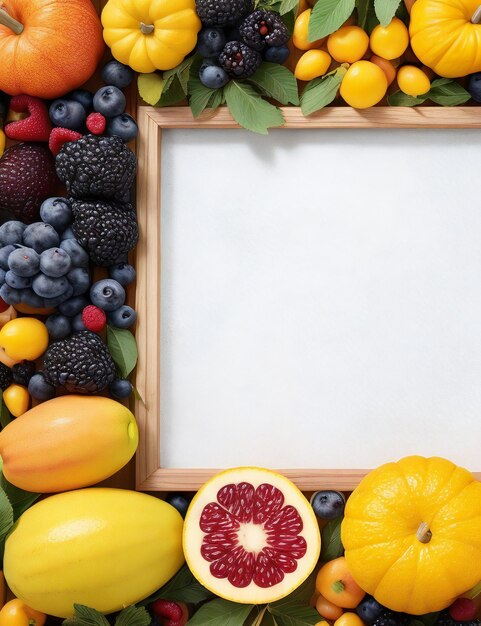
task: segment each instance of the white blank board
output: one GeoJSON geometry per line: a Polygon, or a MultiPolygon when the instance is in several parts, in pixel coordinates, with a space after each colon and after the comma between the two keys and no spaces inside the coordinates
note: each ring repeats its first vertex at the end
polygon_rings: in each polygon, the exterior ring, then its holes
{"type": "Polygon", "coordinates": [[[162,167],[161,341],[161,461],[163,467],[203,468],[253,464],[281,468],[368,468],[409,454],[442,455],[475,471],[481,471],[481,207],[480,187],[481,137],[480,131],[338,130],[274,130],[267,138],[238,130],[171,130],[163,132],[162,167]]]}

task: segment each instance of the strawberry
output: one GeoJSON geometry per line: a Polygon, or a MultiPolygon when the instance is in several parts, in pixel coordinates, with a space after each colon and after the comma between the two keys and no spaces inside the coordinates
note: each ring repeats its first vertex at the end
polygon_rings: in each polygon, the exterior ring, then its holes
{"type": "Polygon", "coordinates": [[[81,133],[64,128],[56,127],[51,131],[49,141],[49,147],[53,155],[57,156],[63,146],[64,143],[76,141],[82,137],[81,133]]]}
{"type": "Polygon", "coordinates": [[[105,328],[106,324],[106,315],[103,310],[96,306],[92,305],[88,305],[83,309],[82,314],[82,321],[87,330],[97,333],[101,331],[105,328]]]}
{"type": "Polygon", "coordinates": [[[152,603],[151,609],[154,614],[159,620],[162,626],[183,626],[187,623],[189,615],[187,607],[185,604],[167,600],[159,599],[152,603]]]}
{"type": "Polygon", "coordinates": [[[26,95],[19,95],[11,98],[10,103],[10,109],[17,113],[28,113],[28,116],[22,119],[8,123],[5,128],[5,133],[8,138],[12,140],[35,142],[48,142],[52,126],[49,117],[47,106],[41,99],[26,95]]]}
{"type": "Polygon", "coordinates": [[[101,135],[104,133],[106,126],[106,119],[101,113],[95,112],[90,114],[87,118],[86,123],[88,129],[92,134],[97,135],[101,135]]]}

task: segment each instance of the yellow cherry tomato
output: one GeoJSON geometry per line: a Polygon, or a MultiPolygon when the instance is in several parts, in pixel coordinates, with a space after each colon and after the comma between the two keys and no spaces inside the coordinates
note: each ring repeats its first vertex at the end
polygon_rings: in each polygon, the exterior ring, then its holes
{"type": "Polygon", "coordinates": [[[295,22],[292,38],[293,43],[296,48],[302,50],[308,50],[318,48],[322,45],[323,39],[318,40],[311,42],[308,38],[308,30],[311,13],[311,9],[307,9],[298,16],[295,22]]]}
{"type": "Polygon", "coordinates": [[[356,613],[352,612],[345,612],[334,622],[334,626],[364,626],[364,623],[360,617],[356,613]]]}
{"type": "Polygon", "coordinates": [[[35,360],[41,356],[45,351],[48,345],[48,332],[46,326],[40,321],[34,318],[26,317],[14,319],[6,323],[0,331],[0,347],[4,350],[7,357],[17,361],[24,360],[35,360]]]}
{"type": "Polygon", "coordinates": [[[6,603],[0,611],[0,626],[43,626],[46,621],[46,615],[34,610],[26,605],[24,602],[16,598],[6,603]]]}
{"type": "Polygon", "coordinates": [[[392,84],[396,77],[397,70],[394,64],[390,61],[376,55],[372,55],[370,59],[371,62],[379,66],[384,72],[386,76],[388,82],[388,86],[392,84]]]}
{"type": "Polygon", "coordinates": [[[365,31],[358,26],[344,26],[329,36],[327,42],[327,47],[330,54],[335,60],[341,63],[353,63],[363,58],[366,53],[369,46],[369,37],[365,31]]]}
{"type": "Polygon", "coordinates": [[[370,41],[370,46],[373,53],[385,59],[390,60],[400,57],[406,50],[409,44],[409,35],[408,30],[404,23],[399,18],[393,18],[389,25],[385,27],[379,25],[375,27],[371,34],[370,41]]]}
{"type": "Polygon", "coordinates": [[[407,65],[400,68],[397,75],[397,80],[400,90],[406,94],[412,96],[418,96],[427,93],[429,90],[431,85],[428,75],[419,68],[411,65],[407,65]]]}
{"type": "Polygon", "coordinates": [[[28,410],[30,402],[30,396],[27,388],[21,385],[15,384],[11,384],[3,393],[3,401],[11,414],[15,417],[22,415],[28,410]]]}
{"type": "Polygon", "coordinates": [[[342,608],[329,601],[323,596],[319,595],[316,602],[316,608],[320,615],[327,620],[335,621],[340,618],[343,613],[344,612],[342,608]]]}
{"type": "Polygon", "coordinates": [[[329,54],[323,50],[313,49],[307,51],[302,55],[297,63],[295,70],[295,75],[298,80],[309,81],[313,79],[324,75],[329,69],[331,62],[331,58],[329,54]]]}
{"type": "Polygon", "coordinates": [[[340,93],[345,102],[354,108],[363,109],[373,106],[382,100],[387,91],[388,83],[386,76],[382,69],[377,65],[369,61],[361,60],[351,65],[347,71],[342,81],[340,89],[340,93]]]}

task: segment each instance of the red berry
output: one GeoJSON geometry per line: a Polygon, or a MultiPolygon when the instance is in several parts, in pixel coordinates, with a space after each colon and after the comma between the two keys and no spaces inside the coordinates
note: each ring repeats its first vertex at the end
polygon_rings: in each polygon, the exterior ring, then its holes
{"type": "Polygon", "coordinates": [[[152,611],[159,620],[162,626],[184,626],[188,620],[188,613],[187,606],[184,604],[162,599],[158,599],[151,606],[152,611]]]}
{"type": "Polygon", "coordinates": [[[4,312],[5,311],[10,307],[10,305],[4,302],[4,300],[0,298],[0,313],[4,312]]]}
{"type": "Polygon", "coordinates": [[[49,141],[49,147],[53,155],[57,156],[63,146],[64,143],[72,141],[76,141],[83,136],[79,133],[68,129],[57,127],[51,131],[49,141]]]}
{"type": "Polygon", "coordinates": [[[10,109],[16,112],[29,114],[26,118],[8,123],[5,127],[5,133],[8,138],[19,141],[40,142],[48,142],[52,126],[46,104],[41,99],[26,95],[19,95],[13,97],[10,101],[10,109]]]}
{"type": "Polygon", "coordinates": [[[83,309],[82,314],[82,321],[85,327],[89,330],[93,332],[97,333],[101,331],[105,328],[106,324],[106,315],[103,310],[96,306],[92,305],[88,305],[83,309]]]}
{"type": "Polygon", "coordinates": [[[461,597],[456,599],[452,605],[448,609],[449,614],[453,620],[458,621],[464,621],[468,622],[475,619],[477,614],[477,607],[474,601],[468,598],[461,597]]]}
{"type": "Polygon", "coordinates": [[[106,126],[106,119],[101,113],[95,112],[90,114],[87,118],[86,123],[88,129],[92,134],[97,135],[101,135],[104,133],[106,126]]]}

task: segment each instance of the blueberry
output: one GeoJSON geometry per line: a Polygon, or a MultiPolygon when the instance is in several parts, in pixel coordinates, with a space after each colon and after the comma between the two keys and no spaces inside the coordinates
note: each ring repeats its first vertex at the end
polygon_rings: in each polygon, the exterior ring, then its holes
{"type": "Polygon", "coordinates": [[[87,113],[92,109],[93,103],[93,93],[87,90],[83,89],[78,89],[71,92],[65,96],[65,100],[72,100],[77,102],[82,105],[82,106],[87,113]]]}
{"type": "Polygon", "coordinates": [[[56,394],[55,387],[48,382],[47,381],[43,373],[36,373],[30,380],[28,386],[28,390],[30,395],[37,400],[44,401],[54,398],[56,394]]]}
{"type": "Polygon", "coordinates": [[[223,68],[205,63],[201,67],[199,73],[199,77],[202,84],[206,87],[210,89],[218,89],[223,87],[229,82],[230,78],[223,68]]]}
{"type": "Polygon", "coordinates": [[[68,227],[61,235],[61,241],[69,240],[71,239],[75,239],[75,236],[71,227],[68,227]]]}
{"type": "Polygon", "coordinates": [[[208,58],[217,58],[224,47],[226,42],[226,38],[224,33],[222,30],[214,28],[203,28],[198,35],[197,46],[196,52],[203,57],[208,58]]]}
{"type": "Polygon", "coordinates": [[[16,250],[15,246],[10,244],[0,248],[0,268],[7,270],[9,269],[8,260],[10,256],[11,253],[16,250]]]}
{"type": "Polygon", "coordinates": [[[133,81],[135,74],[133,70],[128,66],[123,64],[116,60],[111,60],[103,68],[101,72],[102,80],[108,85],[112,85],[120,89],[123,89],[129,86],[133,81]]]}
{"type": "Polygon", "coordinates": [[[34,249],[22,246],[13,250],[8,258],[8,267],[19,276],[26,277],[32,277],[38,273],[40,265],[40,257],[34,249]]]}
{"type": "Polygon", "coordinates": [[[5,278],[6,272],[4,269],[0,268],[0,284],[3,284],[5,282],[5,278]]]}
{"type": "Polygon", "coordinates": [[[79,313],[81,313],[83,310],[89,303],[88,299],[84,296],[75,296],[60,304],[58,308],[60,313],[68,317],[73,317],[79,313]]]}
{"type": "Polygon", "coordinates": [[[132,385],[129,380],[123,379],[118,379],[112,382],[109,388],[110,392],[113,397],[120,400],[127,398],[131,395],[132,391],[132,385]]]}
{"type": "Polygon", "coordinates": [[[55,278],[47,276],[44,274],[38,274],[33,280],[32,287],[35,293],[42,298],[50,299],[59,297],[66,293],[69,286],[69,283],[65,276],[55,278]]]}
{"type": "Polygon", "coordinates": [[[185,494],[175,492],[167,495],[166,502],[168,503],[176,509],[180,514],[184,518],[186,514],[192,498],[190,497],[186,497],[185,494]]]}
{"type": "Polygon", "coordinates": [[[18,244],[22,242],[23,233],[26,227],[24,223],[20,221],[11,220],[6,222],[0,226],[0,243],[4,245],[14,244],[18,244]]]}
{"type": "Polygon", "coordinates": [[[126,99],[121,90],[111,84],[98,90],[94,96],[94,100],[93,102],[95,111],[99,112],[107,118],[118,116],[124,112],[126,105],[126,99]]]}
{"type": "Polygon", "coordinates": [[[87,252],[81,246],[76,239],[65,239],[67,240],[62,240],[59,247],[63,250],[70,256],[72,263],[73,267],[88,267],[89,263],[89,257],[87,252]]]}
{"type": "Polygon", "coordinates": [[[107,136],[119,136],[123,141],[127,143],[136,138],[138,134],[138,127],[136,121],[128,114],[124,113],[108,120],[106,131],[107,136]]]}
{"type": "Polygon", "coordinates": [[[69,203],[65,198],[59,197],[53,197],[45,200],[40,207],[40,216],[43,221],[44,222],[52,225],[57,232],[63,232],[68,227],[72,220],[72,211],[69,203]]]}
{"type": "Polygon", "coordinates": [[[45,308],[45,300],[39,296],[31,289],[26,289],[22,291],[22,302],[28,306],[35,308],[45,308]]]}
{"type": "Polygon", "coordinates": [[[5,275],[5,283],[9,286],[15,289],[24,289],[29,288],[32,284],[32,277],[23,277],[15,273],[10,269],[5,275]]]}
{"type": "Polygon", "coordinates": [[[83,322],[82,317],[82,313],[80,312],[72,318],[71,323],[72,321],[72,328],[73,332],[78,332],[82,331],[87,330],[83,322]]]}
{"type": "Polygon", "coordinates": [[[322,519],[330,520],[335,519],[343,515],[345,504],[345,496],[340,492],[327,490],[325,491],[318,491],[313,494],[310,501],[314,512],[316,516],[322,519]]]}
{"type": "Polygon", "coordinates": [[[49,111],[50,119],[55,126],[77,131],[83,128],[86,121],[87,114],[82,104],[74,100],[58,99],[51,104],[49,111]]]}
{"type": "Polygon", "coordinates": [[[50,298],[44,298],[44,306],[47,308],[56,308],[62,303],[67,300],[71,298],[73,294],[73,288],[69,282],[64,292],[58,296],[50,298]]]}
{"type": "Polygon", "coordinates": [[[49,224],[42,222],[36,222],[26,227],[23,236],[23,242],[26,246],[34,249],[39,254],[44,250],[58,246],[60,242],[59,236],[55,229],[49,224]]]}
{"type": "Polygon", "coordinates": [[[66,251],[59,247],[57,248],[52,248],[45,251],[40,255],[40,270],[46,275],[50,277],[58,277],[63,276],[69,272],[72,266],[71,258],[66,251]]]}
{"type": "Polygon", "coordinates": [[[131,327],[135,322],[137,318],[137,313],[129,306],[123,305],[117,309],[108,313],[108,320],[111,325],[117,328],[123,329],[127,329],[131,327]]]}
{"type": "Polygon", "coordinates": [[[71,270],[67,275],[67,277],[73,288],[73,295],[76,296],[85,294],[89,290],[90,284],[90,276],[89,272],[87,268],[78,267],[71,270]]]}
{"type": "Polygon", "coordinates": [[[120,283],[124,287],[130,284],[135,280],[136,276],[136,271],[130,264],[124,263],[119,264],[108,267],[109,277],[115,280],[120,283]]]}
{"type": "Polygon", "coordinates": [[[273,63],[282,64],[286,61],[290,54],[290,49],[286,46],[274,46],[272,47],[267,47],[264,52],[263,56],[265,61],[273,63]]]}
{"type": "Polygon", "coordinates": [[[365,624],[369,626],[373,624],[380,616],[382,612],[387,608],[380,604],[371,596],[366,595],[363,599],[355,609],[355,611],[365,624]]]}
{"type": "Polygon", "coordinates": [[[0,287],[0,298],[5,302],[10,305],[14,305],[19,304],[22,300],[22,291],[12,288],[5,283],[0,287]]]}
{"type": "Polygon", "coordinates": [[[93,284],[90,290],[90,298],[92,303],[106,312],[114,311],[123,305],[125,298],[125,291],[122,285],[116,281],[111,279],[104,279],[93,284]]]}
{"type": "Polygon", "coordinates": [[[481,103],[481,72],[476,72],[478,73],[471,74],[468,78],[467,88],[472,98],[476,102],[481,103]]]}
{"type": "Polygon", "coordinates": [[[71,323],[69,318],[63,315],[59,314],[55,314],[48,317],[45,323],[49,334],[50,338],[55,341],[63,339],[71,335],[72,330],[71,323]]]}

